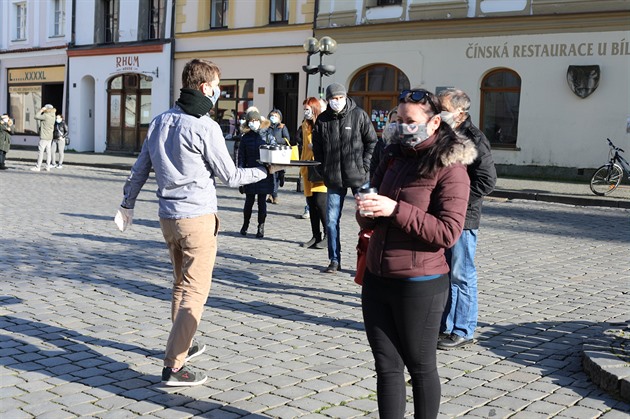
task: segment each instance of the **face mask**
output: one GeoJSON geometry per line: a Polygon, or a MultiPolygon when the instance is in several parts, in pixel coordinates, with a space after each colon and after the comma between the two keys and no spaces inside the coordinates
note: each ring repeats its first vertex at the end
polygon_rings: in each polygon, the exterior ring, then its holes
{"type": "Polygon", "coordinates": [[[62,119],[61,118],[57,118],[56,121],[57,123],[61,123],[62,121],[62,119]]]}
{"type": "Polygon", "coordinates": [[[221,92],[220,88],[217,86],[216,86],[212,88],[212,94],[210,95],[206,95],[212,102],[213,106],[215,105],[218,100],[220,96],[221,92]]]}
{"type": "Polygon", "coordinates": [[[260,121],[252,121],[248,123],[249,128],[254,131],[256,131],[259,129],[260,125],[260,121]]]}
{"type": "Polygon", "coordinates": [[[280,122],[279,117],[274,115],[270,117],[270,121],[272,124],[276,124],[280,122]]]}
{"type": "Polygon", "coordinates": [[[393,133],[392,132],[391,142],[396,142],[407,148],[413,148],[429,138],[427,131],[427,124],[415,124],[395,123],[391,124],[393,133]]]}
{"type": "Polygon", "coordinates": [[[345,108],[346,104],[346,99],[344,98],[342,99],[331,99],[328,104],[333,111],[338,112],[339,112],[345,108]]]}
{"type": "Polygon", "coordinates": [[[313,113],[311,109],[305,109],[304,112],[304,117],[309,120],[313,118],[313,113]]]}
{"type": "Polygon", "coordinates": [[[454,129],[457,125],[457,123],[455,120],[455,112],[442,111],[440,114],[442,120],[445,122],[454,129]]]}
{"type": "Polygon", "coordinates": [[[1,120],[3,124],[8,124],[8,119],[3,119],[1,120]]]}
{"type": "Polygon", "coordinates": [[[241,125],[243,125],[246,121],[247,120],[241,119],[239,121],[240,126],[241,125]]]}

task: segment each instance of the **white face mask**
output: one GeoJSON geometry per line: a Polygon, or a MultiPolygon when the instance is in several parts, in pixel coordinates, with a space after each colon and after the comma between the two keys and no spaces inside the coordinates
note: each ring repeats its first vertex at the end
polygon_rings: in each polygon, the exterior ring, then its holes
{"type": "Polygon", "coordinates": [[[441,111],[440,115],[442,120],[448,124],[451,128],[455,129],[458,124],[455,120],[455,118],[456,112],[441,111]]]}
{"type": "Polygon", "coordinates": [[[248,124],[249,128],[254,131],[257,131],[260,127],[260,121],[250,121],[248,124]]]}
{"type": "Polygon", "coordinates": [[[340,98],[342,99],[331,99],[328,103],[328,104],[332,110],[338,113],[339,112],[345,108],[346,104],[346,99],[344,98],[340,98]]]}
{"type": "Polygon", "coordinates": [[[313,113],[311,109],[304,109],[304,117],[309,120],[313,118],[313,113]]]}
{"type": "Polygon", "coordinates": [[[239,122],[240,126],[241,125],[245,124],[246,120],[244,119],[240,119],[239,122]]]}
{"type": "Polygon", "coordinates": [[[60,118],[56,118],[56,122],[61,123],[62,121],[62,119],[60,118]]]}
{"type": "Polygon", "coordinates": [[[280,122],[280,120],[278,116],[276,116],[274,115],[270,117],[270,121],[272,124],[276,124],[280,122]]]}

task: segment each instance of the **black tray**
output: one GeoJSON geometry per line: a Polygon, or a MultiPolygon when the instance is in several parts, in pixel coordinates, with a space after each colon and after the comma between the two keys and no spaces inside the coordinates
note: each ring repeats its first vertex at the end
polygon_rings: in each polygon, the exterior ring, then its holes
{"type": "Polygon", "coordinates": [[[275,166],[292,166],[296,167],[307,166],[316,166],[320,164],[322,164],[321,163],[317,161],[307,160],[291,160],[290,163],[274,163],[262,162],[259,160],[256,161],[262,164],[271,164],[275,166]]]}

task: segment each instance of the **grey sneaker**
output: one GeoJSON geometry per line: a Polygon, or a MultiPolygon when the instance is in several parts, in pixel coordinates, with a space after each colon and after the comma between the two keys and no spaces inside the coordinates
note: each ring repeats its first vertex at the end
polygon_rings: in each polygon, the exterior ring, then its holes
{"type": "Polygon", "coordinates": [[[185,361],[186,363],[204,352],[206,348],[206,345],[200,346],[198,342],[194,339],[188,351],[187,358],[186,356],[185,361]]]}
{"type": "Polygon", "coordinates": [[[175,372],[169,367],[164,367],[162,371],[162,382],[167,386],[195,386],[200,385],[206,382],[207,376],[201,373],[192,371],[185,365],[175,372]]]}

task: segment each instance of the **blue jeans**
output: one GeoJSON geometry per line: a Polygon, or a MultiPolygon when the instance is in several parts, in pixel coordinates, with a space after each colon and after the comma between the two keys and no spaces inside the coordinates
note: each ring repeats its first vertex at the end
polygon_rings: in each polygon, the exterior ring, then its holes
{"type": "Polygon", "coordinates": [[[450,269],[450,295],[442,321],[442,333],[459,335],[467,339],[472,339],[477,325],[478,310],[477,287],[478,278],[474,260],[477,243],[477,229],[463,230],[461,237],[452,248],[446,250],[446,256],[450,269]]]}
{"type": "MultiPolygon", "coordinates": [[[[328,256],[330,261],[341,262],[340,226],[340,220],[343,208],[344,200],[347,193],[347,188],[328,188],[327,191],[326,224],[326,229],[328,248],[328,256]]],[[[359,188],[351,188],[353,195],[356,194],[359,188]]]]}

